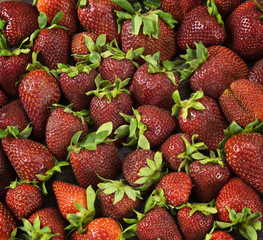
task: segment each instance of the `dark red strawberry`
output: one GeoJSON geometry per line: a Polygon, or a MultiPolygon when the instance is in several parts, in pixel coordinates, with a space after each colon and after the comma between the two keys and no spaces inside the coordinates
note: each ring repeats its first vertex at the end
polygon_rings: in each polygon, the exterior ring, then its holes
{"type": "Polygon", "coordinates": [[[263,58],[259,60],[258,60],[250,70],[248,77],[249,80],[258,82],[259,83],[263,85],[263,58]]]}
{"type": "Polygon", "coordinates": [[[205,240],[234,240],[234,239],[229,233],[222,231],[218,230],[216,231],[211,234],[207,234],[205,240]]]}
{"type": "Polygon", "coordinates": [[[0,201],[0,238],[5,240],[10,239],[8,238],[12,236],[11,235],[12,231],[14,231],[16,227],[16,222],[14,217],[8,208],[0,201]]]}
{"type": "Polygon", "coordinates": [[[239,55],[245,60],[250,61],[254,61],[259,59],[263,57],[263,23],[262,19],[263,11],[263,3],[260,1],[255,1],[251,0],[243,3],[236,8],[231,14],[228,18],[226,23],[227,37],[228,35],[227,42],[231,49],[239,55]],[[246,19],[246,21],[243,20],[246,19]]]}
{"type": "Polygon", "coordinates": [[[8,103],[8,99],[5,93],[0,89],[0,108],[1,108],[8,103]]]}
{"type": "Polygon", "coordinates": [[[213,0],[207,0],[207,6],[198,6],[189,11],[185,16],[181,24],[178,29],[176,37],[178,46],[185,51],[188,47],[195,48],[195,43],[201,42],[207,47],[215,45],[220,45],[225,41],[226,35],[224,28],[224,23],[219,13],[213,0]]]}
{"type": "Polygon", "coordinates": [[[87,111],[83,110],[82,112],[76,112],[72,111],[72,105],[66,106],[58,105],[57,103],[53,105],[54,108],[47,121],[45,139],[46,137],[46,142],[47,146],[53,155],[57,158],[62,159],[66,159],[68,153],[67,149],[70,145],[71,139],[76,132],[82,131],[82,138],[87,135],[88,131],[88,126],[86,121],[87,115],[87,111]]]}
{"type": "Polygon", "coordinates": [[[217,7],[219,14],[223,17],[221,18],[226,19],[238,6],[244,2],[246,1],[244,0],[230,0],[232,1],[226,0],[214,0],[215,3],[217,7]]]}
{"type": "Polygon", "coordinates": [[[26,128],[29,123],[27,116],[21,104],[20,100],[15,100],[4,106],[0,109],[0,127],[1,129],[5,129],[9,126],[15,126],[17,127],[19,131],[21,131],[26,128]]]}
{"type": "Polygon", "coordinates": [[[6,202],[9,208],[16,217],[18,220],[22,220],[22,218],[27,218],[37,210],[40,208],[43,202],[43,197],[37,185],[33,183],[20,181],[22,182],[13,181],[10,185],[6,195],[6,202]]]}
{"type": "Polygon", "coordinates": [[[1,32],[7,40],[10,46],[19,46],[25,38],[29,37],[31,33],[33,33],[38,27],[38,12],[36,8],[32,6],[29,2],[21,1],[1,1],[0,6],[0,18],[2,23],[0,28],[1,32]]]}

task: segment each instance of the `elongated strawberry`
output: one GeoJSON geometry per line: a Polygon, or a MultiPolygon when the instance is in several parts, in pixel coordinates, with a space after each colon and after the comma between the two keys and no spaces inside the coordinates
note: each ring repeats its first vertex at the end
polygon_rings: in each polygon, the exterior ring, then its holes
{"type": "Polygon", "coordinates": [[[246,1],[244,0],[234,0],[230,1],[226,0],[214,0],[215,3],[217,7],[218,11],[224,20],[225,19],[238,7],[238,6],[244,2],[246,1]]]}
{"type": "Polygon", "coordinates": [[[14,217],[10,211],[3,202],[0,201],[0,238],[3,239],[10,239],[8,238],[12,236],[11,235],[12,231],[14,231],[16,227],[16,221],[14,217]]]}
{"type": "Polygon", "coordinates": [[[249,80],[255,81],[263,85],[263,58],[259,60],[258,60],[253,66],[250,70],[248,77],[249,80]]]}

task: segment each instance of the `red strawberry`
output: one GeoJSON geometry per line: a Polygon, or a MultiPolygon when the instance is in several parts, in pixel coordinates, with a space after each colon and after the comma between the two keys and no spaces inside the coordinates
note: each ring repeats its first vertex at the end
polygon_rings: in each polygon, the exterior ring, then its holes
{"type": "Polygon", "coordinates": [[[239,55],[245,60],[250,61],[254,61],[259,59],[263,57],[263,23],[262,19],[263,11],[263,3],[259,1],[255,1],[251,0],[243,3],[236,8],[228,18],[226,24],[227,35],[228,37],[227,42],[231,49],[239,55]],[[243,20],[246,19],[246,21],[243,20]]]}
{"type": "Polygon", "coordinates": [[[21,104],[20,100],[15,100],[4,106],[0,109],[0,127],[1,129],[5,129],[9,126],[15,126],[17,127],[19,131],[21,131],[26,128],[29,123],[27,116],[21,104]]]}
{"type": "Polygon", "coordinates": [[[224,147],[227,162],[230,167],[240,178],[253,187],[260,193],[263,194],[263,182],[261,181],[263,177],[263,159],[262,155],[263,141],[263,136],[258,133],[242,133],[244,134],[239,134],[232,137],[228,139],[224,147]]]}
{"type": "Polygon", "coordinates": [[[208,234],[205,239],[206,240],[234,240],[234,239],[231,235],[226,232],[218,230],[212,233],[213,234],[208,234]]]}
{"type": "Polygon", "coordinates": [[[65,159],[68,153],[67,149],[70,144],[71,139],[76,132],[82,131],[82,138],[87,135],[88,131],[88,126],[86,120],[87,115],[86,111],[76,112],[72,111],[72,105],[66,106],[58,105],[54,105],[53,104],[54,108],[47,121],[46,130],[46,142],[47,146],[51,152],[54,156],[60,159],[65,159]]]}
{"type": "Polygon", "coordinates": [[[263,85],[263,58],[259,60],[258,60],[250,70],[248,77],[249,80],[255,81],[263,85]]]}
{"type": "Polygon", "coordinates": [[[244,2],[246,1],[244,0],[230,0],[232,1],[224,0],[214,0],[215,3],[217,7],[219,14],[223,17],[221,18],[226,19],[238,6],[244,2]]]}
{"type": "Polygon", "coordinates": [[[8,240],[11,235],[12,231],[14,231],[16,227],[16,222],[14,217],[7,207],[0,201],[0,238],[4,240],[8,240]]]}
{"type": "Polygon", "coordinates": [[[0,88],[0,108],[1,108],[8,103],[8,100],[6,95],[0,88]]]}
{"type": "Polygon", "coordinates": [[[16,181],[11,183],[7,192],[6,197],[6,202],[9,208],[16,217],[18,220],[22,220],[22,218],[27,218],[37,210],[41,207],[43,201],[43,197],[37,185],[32,184],[23,181],[19,182],[16,181]]]}
{"type": "Polygon", "coordinates": [[[0,18],[4,21],[2,25],[3,25],[1,29],[3,34],[7,40],[10,46],[19,46],[25,38],[29,37],[31,33],[33,33],[38,27],[38,23],[37,19],[38,17],[38,13],[37,9],[27,2],[21,1],[1,1],[0,6],[0,18]]]}
{"type": "Polygon", "coordinates": [[[221,45],[224,41],[226,37],[224,27],[224,23],[222,20],[221,16],[218,12],[216,6],[214,2],[211,0],[207,1],[207,6],[198,6],[189,11],[186,15],[178,29],[176,37],[177,37],[177,44],[181,49],[185,50],[189,47],[191,48],[195,48],[195,43],[201,42],[207,47],[215,45],[221,45]]]}

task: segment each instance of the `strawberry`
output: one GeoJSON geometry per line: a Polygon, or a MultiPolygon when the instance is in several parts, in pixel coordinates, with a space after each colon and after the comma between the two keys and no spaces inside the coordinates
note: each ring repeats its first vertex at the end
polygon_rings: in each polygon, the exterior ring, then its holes
{"type": "Polygon", "coordinates": [[[239,5],[231,14],[228,18],[226,23],[227,39],[227,43],[233,51],[234,51],[239,55],[245,60],[250,61],[254,61],[259,59],[263,57],[263,49],[262,45],[263,33],[263,23],[262,19],[263,11],[263,3],[260,1],[256,1],[250,0],[239,5]],[[246,19],[246,21],[243,20],[246,19]]]}
{"type": "Polygon", "coordinates": [[[117,151],[113,142],[114,141],[106,138],[111,134],[113,126],[114,125],[110,122],[104,124],[95,132],[89,134],[79,143],[79,139],[81,132],[77,132],[72,138],[72,142],[68,149],[69,153],[69,157],[72,168],[78,182],[81,186],[86,188],[87,186],[92,185],[93,188],[97,188],[97,184],[102,181],[98,176],[109,179],[114,179],[118,174],[121,169],[121,161],[117,151]]]}
{"type": "Polygon", "coordinates": [[[63,16],[60,22],[62,26],[66,27],[68,33],[70,37],[71,36],[77,32],[78,28],[78,23],[79,25],[76,9],[76,1],[74,0],[65,0],[55,1],[55,2],[51,0],[33,0],[33,4],[37,3],[37,8],[39,12],[43,12],[47,16],[47,20],[50,25],[56,14],[62,10],[63,12],[63,16]]]}
{"type": "Polygon", "coordinates": [[[8,208],[0,201],[0,238],[5,240],[10,239],[8,238],[12,236],[11,235],[12,231],[14,231],[16,227],[16,222],[14,217],[8,208]]]}
{"type": "Polygon", "coordinates": [[[72,104],[68,106],[65,106],[57,104],[53,104],[54,108],[47,121],[45,139],[46,137],[46,142],[47,146],[51,152],[54,156],[60,159],[65,159],[68,153],[67,149],[70,144],[71,139],[76,132],[82,131],[82,138],[87,135],[88,131],[88,126],[86,121],[87,115],[87,111],[77,112],[72,111],[72,104]]]}
{"type": "Polygon", "coordinates": [[[177,214],[177,220],[185,240],[203,240],[206,234],[210,231],[213,226],[214,222],[214,218],[212,214],[215,214],[217,211],[215,207],[211,206],[209,206],[213,204],[206,204],[194,203],[190,204],[188,203],[183,205],[178,208],[179,210],[177,214]]]}
{"type": "Polygon", "coordinates": [[[178,70],[181,75],[181,81],[189,77],[190,77],[190,84],[193,91],[197,91],[202,90],[206,96],[216,99],[218,99],[225,89],[227,89],[233,81],[244,78],[247,78],[248,74],[248,69],[245,62],[234,52],[228,48],[218,45],[212,46],[207,48],[206,49],[202,43],[196,44],[195,42],[196,50],[193,50],[189,48],[187,50],[187,55],[180,55],[184,60],[183,66],[189,68],[183,69],[181,65],[177,66],[178,70]]]}
{"type": "Polygon", "coordinates": [[[168,61],[164,61],[162,67],[160,64],[160,52],[158,52],[153,55],[148,55],[142,58],[146,61],[136,72],[133,77],[131,82],[130,89],[131,94],[136,106],[145,105],[153,105],[170,110],[173,105],[172,95],[174,91],[179,89],[180,86],[179,81],[179,77],[175,74],[171,68],[172,62],[168,61]]]}
{"type": "Polygon", "coordinates": [[[107,38],[107,42],[110,42],[115,39],[119,42],[120,38],[116,21],[117,21],[117,17],[115,11],[116,10],[120,10],[122,9],[110,0],[103,0],[105,1],[99,0],[100,1],[92,0],[81,0],[78,6],[78,17],[81,24],[87,32],[91,32],[97,35],[106,34],[107,38]]]}
{"type": "Polygon", "coordinates": [[[52,21],[51,26],[47,27],[47,16],[42,12],[40,12],[39,17],[39,28],[41,29],[35,31],[31,36],[31,44],[33,44],[32,48],[34,52],[38,52],[39,60],[41,63],[51,69],[57,69],[57,63],[68,64],[69,51],[70,47],[69,37],[66,32],[64,27],[58,24],[62,18],[64,12],[60,11],[56,15],[52,21]]]}
{"type": "Polygon", "coordinates": [[[221,18],[226,19],[238,6],[244,2],[246,1],[244,0],[234,0],[230,1],[226,0],[214,0],[215,3],[217,7],[219,14],[223,17],[221,18]]]}
{"type": "Polygon", "coordinates": [[[200,142],[204,142],[210,150],[215,150],[218,148],[218,144],[225,138],[224,131],[228,126],[228,125],[224,118],[216,101],[209,97],[205,96],[202,90],[192,94],[190,99],[188,100],[181,101],[180,96],[178,91],[174,91],[173,98],[176,103],[173,108],[173,114],[177,114],[179,107],[183,107],[180,111],[179,118],[179,124],[183,132],[184,132],[192,136],[196,134],[199,135],[195,138],[200,142]]]}
{"type": "Polygon", "coordinates": [[[211,234],[207,234],[205,240],[234,240],[234,239],[231,235],[226,232],[219,230],[216,231],[211,234]]]}
{"type": "Polygon", "coordinates": [[[27,116],[21,104],[20,100],[15,100],[4,106],[0,109],[0,127],[1,129],[5,129],[9,126],[15,126],[17,127],[19,131],[21,131],[26,128],[29,123],[27,116]]]}
{"type": "Polygon", "coordinates": [[[176,125],[176,119],[172,116],[170,112],[166,110],[153,105],[142,105],[134,111],[133,116],[127,115],[121,113],[125,120],[131,124],[129,125],[123,125],[118,128],[115,132],[117,138],[128,136],[126,145],[129,146],[137,144],[137,148],[150,149],[150,147],[156,147],[162,144],[165,140],[168,137],[175,131],[176,125]]]}
{"type": "Polygon", "coordinates": [[[37,185],[34,183],[19,181],[21,182],[13,181],[15,182],[11,182],[8,190],[6,196],[6,202],[9,208],[16,217],[18,220],[22,220],[22,218],[27,218],[37,210],[40,208],[43,202],[43,197],[37,185]]]}
{"type": "Polygon", "coordinates": [[[207,47],[215,45],[220,45],[225,41],[226,35],[224,28],[224,23],[221,17],[213,0],[207,0],[207,6],[198,6],[189,11],[185,16],[181,24],[178,29],[177,34],[177,44],[181,49],[185,50],[189,47],[193,49],[195,47],[195,43],[201,42],[207,47]]]}
{"type": "Polygon", "coordinates": [[[19,46],[25,38],[29,37],[31,33],[33,33],[38,27],[38,13],[37,9],[28,2],[20,1],[1,1],[0,6],[0,18],[1,24],[0,28],[1,32],[7,40],[8,44],[13,47],[14,46],[19,46]]]}
{"type": "Polygon", "coordinates": [[[263,121],[263,116],[262,111],[263,107],[262,100],[261,101],[263,90],[263,86],[259,83],[246,79],[241,79],[236,81],[231,84],[229,89],[225,90],[223,94],[221,95],[219,100],[220,102],[220,106],[224,114],[228,120],[230,122],[234,121],[238,124],[243,127],[254,121],[256,115],[260,121],[263,121]]]}
{"type": "Polygon", "coordinates": [[[8,103],[8,99],[5,93],[0,89],[0,108],[7,104],[8,103]]]}
{"type": "Polygon", "coordinates": [[[259,60],[258,60],[253,66],[250,70],[248,77],[249,80],[255,81],[263,85],[263,58],[259,60]]]}
{"type": "Polygon", "coordinates": [[[260,193],[263,194],[263,184],[261,180],[263,176],[262,172],[263,168],[263,160],[261,151],[263,144],[263,136],[258,133],[241,133],[243,134],[238,134],[228,139],[224,147],[224,150],[226,155],[226,159],[227,163],[230,167],[240,178],[253,187],[260,193]]]}

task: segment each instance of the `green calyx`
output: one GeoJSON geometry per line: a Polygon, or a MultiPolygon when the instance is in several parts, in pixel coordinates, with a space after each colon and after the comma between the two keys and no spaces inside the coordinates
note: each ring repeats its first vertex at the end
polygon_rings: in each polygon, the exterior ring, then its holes
{"type": "Polygon", "coordinates": [[[220,24],[224,29],[224,23],[221,16],[218,11],[217,7],[214,1],[212,0],[208,0],[207,3],[207,7],[209,15],[217,19],[219,25],[220,24]]]}
{"type": "Polygon", "coordinates": [[[146,159],[147,163],[148,166],[146,167],[141,168],[138,174],[140,177],[137,181],[135,181],[136,184],[140,184],[143,186],[136,188],[137,189],[143,192],[144,191],[153,184],[155,185],[156,184],[159,182],[160,178],[166,174],[168,170],[167,169],[164,173],[162,170],[164,165],[161,152],[156,152],[153,160],[149,159],[146,159]]]}
{"type": "Polygon", "coordinates": [[[186,79],[192,75],[196,69],[200,66],[207,60],[208,56],[208,52],[206,47],[204,46],[202,42],[198,42],[200,43],[195,43],[196,49],[191,49],[187,46],[186,54],[185,55],[181,55],[179,56],[183,59],[181,60],[175,61],[176,68],[180,75],[180,80],[182,81],[186,79]]]}
{"type": "Polygon", "coordinates": [[[15,181],[11,181],[9,186],[5,188],[8,188],[13,189],[20,185],[25,184],[29,184],[34,186],[38,188],[39,189],[40,189],[35,180],[33,181],[23,180],[19,180],[18,182],[17,178],[15,181]]]}
{"type": "Polygon", "coordinates": [[[51,230],[49,226],[44,226],[46,227],[41,228],[41,223],[39,217],[38,215],[35,219],[33,224],[32,224],[26,219],[22,219],[23,226],[18,228],[24,232],[21,235],[22,239],[31,240],[47,240],[52,238],[58,235],[59,234],[52,234],[51,230]]]}
{"type": "Polygon", "coordinates": [[[26,128],[20,132],[19,131],[17,127],[18,126],[8,126],[5,130],[1,129],[0,130],[0,139],[1,139],[7,136],[12,136],[16,138],[28,138],[30,135],[32,131],[31,123],[29,124],[28,124],[26,128]]]}
{"type": "Polygon", "coordinates": [[[204,94],[202,91],[198,91],[194,93],[191,94],[191,98],[187,100],[182,101],[178,90],[177,90],[173,93],[172,97],[175,103],[175,104],[172,108],[172,115],[178,115],[180,109],[181,107],[182,114],[182,118],[185,119],[187,118],[188,114],[188,109],[190,109],[192,108],[196,110],[204,110],[205,108],[202,103],[201,103],[196,100],[202,99],[204,95],[204,94]]]}
{"type": "MultiPolygon", "coordinates": [[[[258,0],[254,0],[255,3],[260,11],[263,13],[263,7],[256,1],[258,0]]],[[[259,18],[262,20],[263,20],[263,15],[259,18]]]]}
{"type": "Polygon", "coordinates": [[[86,95],[93,95],[93,94],[99,98],[100,99],[104,98],[102,97],[107,97],[108,104],[111,100],[112,98],[116,98],[120,93],[124,92],[130,95],[130,93],[128,89],[124,88],[125,87],[129,84],[130,78],[128,78],[122,81],[122,80],[116,77],[114,84],[107,80],[103,80],[100,74],[96,77],[95,82],[97,88],[98,89],[87,92],[86,95]]]}
{"type": "Polygon", "coordinates": [[[113,133],[116,135],[115,138],[122,138],[127,136],[127,142],[122,144],[125,146],[132,146],[137,144],[137,149],[141,148],[144,149],[150,149],[150,144],[148,140],[144,135],[144,132],[147,130],[147,126],[141,122],[141,116],[138,111],[133,109],[134,115],[135,116],[128,115],[121,113],[120,113],[123,118],[130,124],[128,125],[123,125],[116,129],[117,130],[113,133]]]}
{"type": "Polygon", "coordinates": [[[229,232],[230,231],[234,230],[249,240],[256,240],[258,239],[256,231],[260,231],[261,229],[261,222],[262,221],[258,220],[262,216],[260,212],[251,213],[251,212],[250,208],[244,208],[243,207],[242,212],[236,213],[235,209],[231,209],[228,207],[226,207],[229,213],[229,217],[232,222],[224,222],[216,221],[216,226],[221,229],[224,229],[229,228],[229,232]]]}
{"type": "Polygon", "coordinates": [[[115,204],[121,201],[125,194],[131,199],[136,202],[136,198],[141,199],[142,199],[140,192],[140,191],[135,189],[128,185],[126,181],[123,179],[122,179],[119,181],[105,179],[100,177],[104,182],[103,183],[99,183],[98,186],[99,188],[104,190],[103,192],[108,195],[110,194],[114,194],[114,203],[112,204],[115,204]]]}
{"type": "Polygon", "coordinates": [[[181,158],[184,159],[181,163],[179,167],[178,172],[180,172],[183,167],[188,175],[189,171],[189,168],[191,163],[196,160],[195,155],[199,156],[199,150],[206,150],[207,148],[207,146],[202,142],[195,143],[195,138],[199,135],[193,135],[191,141],[192,139],[192,143],[189,143],[186,138],[182,135],[182,138],[185,144],[186,150],[186,151],[178,155],[177,154],[177,158],[181,158]]]}
{"type": "Polygon", "coordinates": [[[73,231],[77,229],[78,229],[79,233],[84,233],[88,230],[87,229],[82,227],[87,224],[93,220],[95,216],[95,208],[94,204],[96,199],[96,193],[90,185],[87,189],[86,192],[87,205],[87,209],[82,206],[83,205],[76,203],[78,202],[74,202],[75,206],[78,208],[79,212],[75,214],[69,214],[68,213],[67,218],[70,224],[64,229],[73,231]]]}
{"type": "Polygon", "coordinates": [[[88,150],[93,151],[97,149],[97,145],[108,142],[112,142],[116,140],[112,139],[107,139],[107,138],[112,132],[113,126],[112,122],[107,122],[99,127],[96,132],[93,132],[89,134],[80,142],[79,141],[82,131],[80,131],[73,135],[70,146],[68,148],[68,152],[72,151],[75,153],[79,153],[81,149],[85,149],[88,150]]]}

